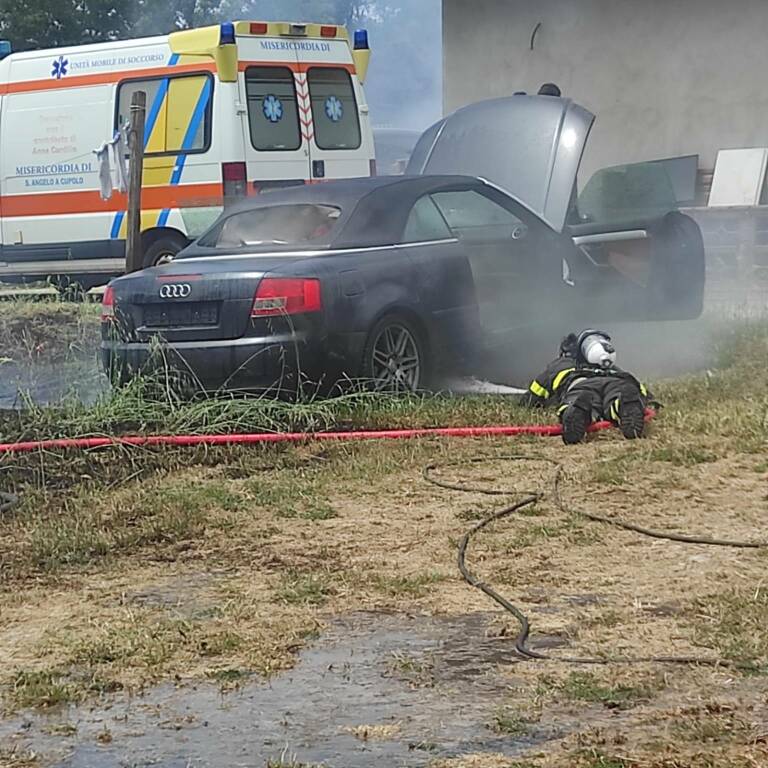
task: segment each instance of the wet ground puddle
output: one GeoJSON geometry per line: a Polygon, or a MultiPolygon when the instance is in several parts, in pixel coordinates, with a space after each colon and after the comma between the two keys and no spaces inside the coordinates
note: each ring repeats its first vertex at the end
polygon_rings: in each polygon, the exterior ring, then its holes
{"type": "Polygon", "coordinates": [[[22,408],[29,402],[39,405],[55,404],[66,398],[73,398],[87,404],[93,403],[107,388],[107,380],[101,371],[95,358],[55,363],[39,362],[21,365],[13,362],[0,363],[0,409],[15,409],[22,408]]]}
{"type": "Polygon", "coordinates": [[[496,734],[490,726],[499,707],[513,700],[514,678],[500,672],[500,667],[515,663],[511,640],[486,636],[491,614],[476,614],[450,619],[381,614],[358,614],[334,623],[321,639],[302,653],[294,669],[266,683],[248,683],[235,692],[223,694],[216,685],[163,685],[137,697],[119,695],[89,707],[70,707],[54,713],[18,716],[0,723],[0,745],[34,750],[47,764],[77,768],[144,767],[186,768],[262,766],[285,755],[286,761],[333,766],[424,766],[436,758],[479,752],[498,752],[513,756],[532,745],[560,734],[533,732],[522,738],[496,734]],[[362,726],[385,726],[383,737],[364,738],[352,732],[362,726]]]}

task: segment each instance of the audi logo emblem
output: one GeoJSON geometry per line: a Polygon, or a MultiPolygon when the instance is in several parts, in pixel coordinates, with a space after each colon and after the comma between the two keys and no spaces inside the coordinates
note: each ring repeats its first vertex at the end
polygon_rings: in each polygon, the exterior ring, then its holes
{"type": "Polygon", "coordinates": [[[162,299],[176,299],[187,298],[191,293],[191,286],[188,284],[168,284],[161,287],[159,294],[162,299]]]}

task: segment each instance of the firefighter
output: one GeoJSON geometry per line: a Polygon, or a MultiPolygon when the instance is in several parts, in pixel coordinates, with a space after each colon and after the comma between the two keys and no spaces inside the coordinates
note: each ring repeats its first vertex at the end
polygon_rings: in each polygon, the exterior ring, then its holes
{"type": "Polygon", "coordinates": [[[565,337],[561,343],[558,357],[533,381],[522,401],[528,406],[556,406],[563,429],[563,440],[567,445],[583,442],[590,425],[597,420],[607,420],[616,425],[627,440],[642,437],[645,423],[645,410],[650,398],[647,388],[632,375],[616,366],[616,352],[608,333],[589,329],[578,335],[572,333],[565,337]]]}

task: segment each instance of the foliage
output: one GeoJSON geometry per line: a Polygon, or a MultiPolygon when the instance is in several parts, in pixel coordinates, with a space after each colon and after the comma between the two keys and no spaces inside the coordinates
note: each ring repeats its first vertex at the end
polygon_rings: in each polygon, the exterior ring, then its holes
{"type": "Polygon", "coordinates": [[[256,14],[265,18],[291,17],[304,18],[314,16],[345,22],[363,18],[373,4],[362,3],[351,0],[318,0],[312,3],[305,0],[261,2],[246,2],[235,0],[176,0],[172,3],[159,3],[154,0],[64,0],[53,3],[48,0],[0,0],[0,30],[13,44],[15,50],[21,50],[81,44],[137,36],[213,23],[228,18],[249,18],[256,14]]]}

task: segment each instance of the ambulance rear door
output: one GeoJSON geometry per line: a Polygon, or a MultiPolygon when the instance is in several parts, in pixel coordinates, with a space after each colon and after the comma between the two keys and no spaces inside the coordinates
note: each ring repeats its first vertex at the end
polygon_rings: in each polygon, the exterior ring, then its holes
{"type": "Polygon", "coordinates": [[[302,102],[297,92],[297,75],[299,64],[294,42],[291,38],[260,37],[238,36],[240,99],[244,108],[243,123],[248,195],[275,188],[305,184],[310,177],[310,151],[308,129],[309,104],[302,102]]]}
{"type": "Polygon", "coordinates": [[[309,131],[310,143],[311,177],[314,182],[326,179],[366,177],[371,174],[374,152],[372,134],[365,95],[356,75],[349,45],[346,39],[340,37],[319,42],[300,53],[300,73],[297,77],[298,87],[308,95],[311,106],[312,124],[309,131]]]}

